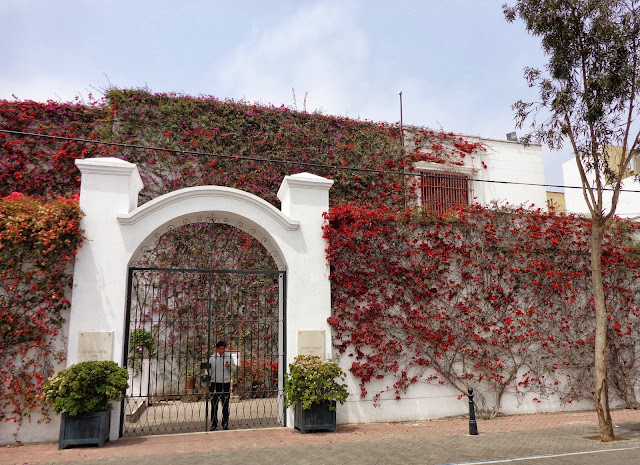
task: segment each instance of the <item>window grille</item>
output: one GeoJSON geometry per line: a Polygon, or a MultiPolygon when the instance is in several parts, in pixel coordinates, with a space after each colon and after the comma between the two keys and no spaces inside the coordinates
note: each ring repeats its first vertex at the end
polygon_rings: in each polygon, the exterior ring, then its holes
{"type": "Polygon", "coordinates": [[[443,213],[453,207],[464,205],[468,205],[471,197],[471,183],[469,178],[463,174],[444,172],[426,172],[421,174],[421,201],[422,205],[438,213],[443,213]]]}

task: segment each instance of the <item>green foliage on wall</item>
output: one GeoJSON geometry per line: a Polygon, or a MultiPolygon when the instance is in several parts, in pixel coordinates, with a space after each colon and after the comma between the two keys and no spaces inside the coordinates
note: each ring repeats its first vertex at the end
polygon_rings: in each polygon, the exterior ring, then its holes
{"type": "Polygon", "coordinates": [[[0,199],[0,419],[19,421],[24,416],[41,406],[39,396],[44,382],[53,372],[54,366],[65,358],[67,351],[61,351],[62,329],[65,313],[70,304],[67,295],[72,283],[73,260],[82,240],[82,233],[79,226],[81,215],[77,200],[71,199],[58,199],[47,201],[15,193],[0,199]]]}
{"type": "Polygon", "coordinates": [[[73,158],[113,156],[138,164],[145,186],[141,194],[141,203],[179,188],[197,185],[222,185],[252,192],[277,206],[276,194],[284,176],[305,171],[335,179],[331,197],[332,203],[356,202],[404,206],[405,198],[414,199],[414,193],[404,185],[403,176],[364,172],[351,172],[323,167],[318,165],[384,170],[400,173],[411,170],[412,163],[420,160],[457,164],[482,152],[482,146],[449,133],[414,127],[403,150],[398,125],[292,111],[283,107],[259,106],[231,100],[222,101],[212,97],[193,97],[171,94],[153,94],[144,90],[113,90],[108,92],[104,101],[86,105],[70,104],[0,101],[0,128],[43,133],[176,150],[181,152],[159,151],[43,139],[0,133],[0,141],[7,160],[4,166],[7,175],[0,176],[0,194],[14,191],[52,196],[78,192],[79,183],[78,172],[73,165],[73,158]],[[257,158],[308,165],[268,163],[257,158]],[[221,154],[231,159],[197,154],[221,154]],[[52,162],[57,160],[62,166],[52,170],[52,162]],[[249,157],[257,160],[243,160],[238,157],[249,157]]]}

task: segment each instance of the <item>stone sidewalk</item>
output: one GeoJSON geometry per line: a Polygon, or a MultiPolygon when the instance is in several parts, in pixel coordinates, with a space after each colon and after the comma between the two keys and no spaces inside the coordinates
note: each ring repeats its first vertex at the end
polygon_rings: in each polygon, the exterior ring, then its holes
{"type": "Polygon", "coordinates": [[[311,433],[303,435],[296,431],[282,428],[155,436],[120,439],[101,448],[73,448],[59,451],[54,443],[0,447],[0,465],[17,465],[67,463],[106,463],[156,465],[179,465],[252,463],[269,464],[342,464],[347,463],[370,464],[444,464],[478,462],[508,463],[514,461],[500,459],[527,458],[527,465],[552,464],[593,464],[640,463],[640,411],[618,410],[612,412],[617,437],[626,439],[604,444],[587,438],[598,434],[596,412],[579,412],[507,416],[488,421],[478,420],[479,436],[469,436],[467,419],[450,419],[413,422],[339,426],[337,433],[311,433]]]}

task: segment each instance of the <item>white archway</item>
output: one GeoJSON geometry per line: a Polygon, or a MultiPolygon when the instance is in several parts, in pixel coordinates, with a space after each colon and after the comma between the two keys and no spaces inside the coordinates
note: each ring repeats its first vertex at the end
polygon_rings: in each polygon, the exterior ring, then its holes
{"type": "MultiPolygon", "coordinates": [[[[192,187],[166,194],[138,207],[136,198],[143,186],[136,165],[114,158],[75,160],[82,174],[80,206],[85,214],[82,223],[86,239],[76,258],[70,320],[67,363],[72,364],[86,358],[92,338],[87,336],[111,333],[111,351],[104,351],[104,345],[94,349],[97,359],[110,359],[120,364],[124,361],[123,347],[126,319],[126,279],[128,266],[169,227],[188,222],[210,221],[228,223],[252,235],[266,247],[280,268],[287,270],[286,358],[291,361],[297,354],[296,333],[304,329],[325,330],[325,350],[330,351],[330,328],[327,323],[330,312],[330,295],[329,272],[325,254],[326,243],[322,236],[323,214],[328,210],[329,190],[334,181],[306,173],[285,177],[278,193],[282,206],[280,210],[254,195],[235,189],[217,186],[192,187]]],[[[120,405],[112,412],[110,437],[113,441],[119,437],[120,405]]],[[[293,425],[292,412],[288,412],[288,424],[293,425]]]]}
{"type": "Polygon", "coordinates": [[[300,222],[291,220],[269,203],[251,194],[232,188],[217,186],[200,186],[183,189],[166,194],[151,201],[126,214],[118,214],[118,221],[125,233],[124,238],[128,243],[124,245],[130,250],[134,250],[131,260],[136,261],[145,247],[150,247],[171,227],[176,227],[186,223],[207,222],[228,224],[248,233],[257,239],[273,257],[279,269],[286,270],[287,266],[283,249],[290,247],[300,249],[299,236],[295,232],[300,228],[300,222]]]}

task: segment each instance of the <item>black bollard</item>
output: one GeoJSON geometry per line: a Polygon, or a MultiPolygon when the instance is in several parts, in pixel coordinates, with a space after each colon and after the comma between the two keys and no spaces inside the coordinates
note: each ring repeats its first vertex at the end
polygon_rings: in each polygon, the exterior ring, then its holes
{"type": "Polygon", "coordinates": [[[476,421],[474,404],[473,395],[473,389],[469,388],[468,387],[469,409],[469,435],[478,435],[477,423],[476,421]]]}

